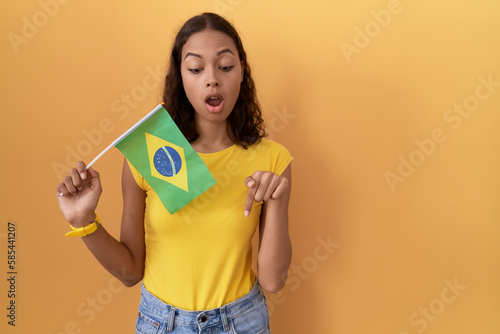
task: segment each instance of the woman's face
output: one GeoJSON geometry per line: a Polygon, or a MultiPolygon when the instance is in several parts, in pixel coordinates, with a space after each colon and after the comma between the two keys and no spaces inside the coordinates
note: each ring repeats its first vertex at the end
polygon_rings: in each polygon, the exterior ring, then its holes
{"type": "Polygon", "coordinates": [[[200,121],[220,123],[225,123],[233,109],[239,95],[241,83],[243,79],[243,66],[240,60],[235,43],[228,35],[218,31],[208,29],[192,35],[182,48],[181,73],[184,89],[188,99],[195,110],[195,119],[198,125],[200,121]]]}

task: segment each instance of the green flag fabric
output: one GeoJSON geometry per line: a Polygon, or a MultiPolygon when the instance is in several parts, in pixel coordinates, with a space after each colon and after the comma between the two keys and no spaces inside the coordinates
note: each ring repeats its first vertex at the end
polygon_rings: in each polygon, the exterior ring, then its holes
{"type": "Polygon", "coordinates": [[[161,104],[151,112],[121,137],[114,144],[123,154],[154,190],[169,213],[173,214],[210,188],[216,183],[205,164],[186,139],[165,108],[161,104]]]}

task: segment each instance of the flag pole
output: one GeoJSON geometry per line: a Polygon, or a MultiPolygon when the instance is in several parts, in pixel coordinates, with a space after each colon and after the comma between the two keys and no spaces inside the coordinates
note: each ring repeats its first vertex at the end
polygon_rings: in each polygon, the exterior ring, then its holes
{"type": "Polygon", "coordinates": [[[152,116],[159,110],[164,107],[164,103],[162,102],[150,112],[134,125],[114,141],[100,153],[86,166],[87,171],[89,167],[90,167],[103,155],[111,148],[117,145],[118,144],[126,137],[135,130],[152,116]]]}
{"type": "Polygon", "coordinates": [[[114,147],[114,143],[112,143],[94,158],[86,167],[87,170],[105,153],[111,148],[114,147]]]}

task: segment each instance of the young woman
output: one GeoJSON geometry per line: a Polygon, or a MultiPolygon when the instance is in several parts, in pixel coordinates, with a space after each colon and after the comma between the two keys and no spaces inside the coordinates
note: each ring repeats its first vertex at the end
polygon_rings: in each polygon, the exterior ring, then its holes
{"type": "Polygon", "coordinates": [[[165,209],[155,192],[128,161],[124,160],[122,182],[124,201],[120,242],[113,238],[97,221],[96,208],[102,190],[98,172],[80,162],[56,188],[62,213],[74,229],[89,226],[83,241],[103,266],[127,286],[133,286],[142,280],[141,300],[136,325],[136,333],[270,333],[269,316],[265,297],[260,288],[274,294],[284,286],[291,258],[291,245],[288,233],[288,208],[291,184],[291,155],[282,145],[264,138],[263,122],[250,69],[240,38],[231,24],[217,14],[205,13],[187,21],[180,30],[174,42],[163,96],[166,108],[187,139],[205,163],[218,183],[176,213],[171,214],[165,209]],[[258,279],[251,268],[252,260],[251,239],[259,224],[258,279]]]}

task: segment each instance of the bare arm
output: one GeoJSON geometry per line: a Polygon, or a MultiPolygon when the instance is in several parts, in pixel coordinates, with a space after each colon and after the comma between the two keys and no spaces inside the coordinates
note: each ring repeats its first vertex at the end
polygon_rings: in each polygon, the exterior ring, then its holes
{"type": "Polygon", "coordinates": [[[250,187],[249,194],[255,201],[264,201],[260,220],[259,237],[259,248],[257,265],[259,281],[264,290],[275,293],[282,289],[286,281],[292,254],[292,249],[288,231],[288,208],[291,189],[291,166],[289,165],[281,176],[268,172],[259,172],[264,174],[260,177],[254,173],[252,177],[256,183],[254,186],[250,187]],[[259,187],[252,196],[252,188],[259,187]]]}
{"type": "MultiPolygon", "coordinates": [[[[145,248],[143,221],[144,223],[145,192],[136,184],[126,160],[123,167],[122,184],[124,205],[123,210],[120,242],[111,236],[103,226],[105,222],[93,233],[82,238],[85,244],[100,263],[112,274],[127,286],[133,286],[142,279],[144,270],[145,248]]],[[[59,184],[57,188],[59,204],[62,212],[70,224],[75,227],[85,226],[94,220],[96,207],[102,190],[98,173],[90,168],[85,176],[85,164],[78,162],[77,167],[70,172],[71,176],[64,179],[64,183],[59,184]]]]}

